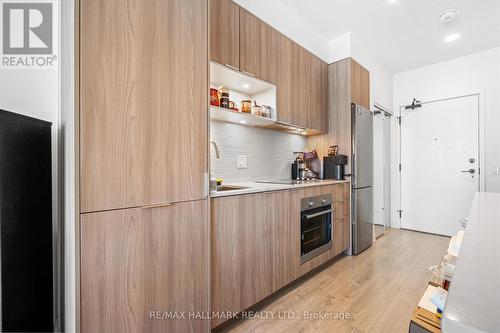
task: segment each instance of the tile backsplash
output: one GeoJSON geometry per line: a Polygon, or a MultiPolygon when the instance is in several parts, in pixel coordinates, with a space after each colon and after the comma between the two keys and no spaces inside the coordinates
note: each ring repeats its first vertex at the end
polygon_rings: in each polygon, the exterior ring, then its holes
{"type": "Polygon", "coordinates": [[[291,165],[295,157],[293,151],[302,151],[307,145],[307,140],[304,136],[234,124],[211,121],[211,140],[216,142],[220,151],[220,159],[216,158],[215,150],[212,145],[210,148],[211,170],[216,178],[223,178],[225,183],[238,182],[248,182],[260,180],[281,179],[290,179],[291,165]],[[237,168],[237,155],[247,155],[247,169],[241,169],[237,168]]]}

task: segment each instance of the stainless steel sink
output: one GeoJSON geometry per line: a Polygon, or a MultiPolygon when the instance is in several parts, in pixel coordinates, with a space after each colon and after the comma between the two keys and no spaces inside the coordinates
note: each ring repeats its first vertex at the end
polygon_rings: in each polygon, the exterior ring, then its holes
{"type": "Polygon", "coordinates": [[[248,189],[249,187],[242,186],[228,185],[223,185],[219,187],[218,187],[217,191],[219,192],[226,191],[239,190],[248,189]]]}

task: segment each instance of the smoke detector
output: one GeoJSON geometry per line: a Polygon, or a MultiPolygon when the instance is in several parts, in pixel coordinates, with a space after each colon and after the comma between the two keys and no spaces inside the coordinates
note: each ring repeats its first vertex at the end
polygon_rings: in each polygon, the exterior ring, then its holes
{"type": "Polygon", "coordinates": [[[457,11],[454,9],[450,9],[445,11],[440,14],[440,22],[443,23],[448,23],[452,21],[456,18],[457,14],[457,11]]]}

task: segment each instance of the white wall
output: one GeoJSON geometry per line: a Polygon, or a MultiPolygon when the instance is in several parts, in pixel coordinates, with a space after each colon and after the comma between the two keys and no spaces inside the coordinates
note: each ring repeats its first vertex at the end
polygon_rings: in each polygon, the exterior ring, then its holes
{"type": "Polygon", "coordinates": [[[352,50],[351,39],[352,37],[350,32],[349,32],[329,41],[329,56],[328,63],[332,63],[351,57],[352,50]]]}
{"type": "Polygon", "coordinates": [[[377,103],[392,111],[393,99],[393,72],[391,71],[379,60],[371,49],[367,49],[362,39],[353,33],[351,43],[351,56],[363,66],[370,71],[370,95],[371,107],[375,103],[377,103]]]}
{"type": "Polygon", "coordinates": [[[327,61],[329,55],[328,44],[328,40],[312,28],[291,9],[279,0],[235,0],[235,2],[271,26],[296,42],[325,61],[327,61]]]}
{"type": "Polygon", "coordinates": [[[396,74],[394,78],[394,110],[403,105],[409,104],[414,97],[422,101],[426,101],[458,96],[473,93],[480,93],[480,107],[485,117],[482,121],[485,125],[484,137],[485,137],[484,149],[486,157],[486,165],[482,166],[482,171],[485,176],[485,190],[489,192],[500,192],[500,175],[494,175],[493,171],[500,166],[500,66],[500,47],[490,50],[412,70],[396,74]]]}
{"type": "Polygon", "coordinates": [[[64,264],[65,292],[64,296],[65,304],[65,332],[77,332],[76,319],[76,268],[75,264],[76,258],[75,220],[76,212],[75,202],[76,192],[75,140],[74,79],[74,33],[75,29],[74,24],[75,0],[63,0],[61,4],[61,52],[60,56],[61,64],[61,73],[59,82],[61,123],[62,133],[64,161],[64,194],[63,198],[64,202],[64,264]]]}
{"type": "Polygon", "coordinates": [[[215,177],[224,179],[224,183],[239,182],[250,182],[258,180],[266,180],[287,179],[291,177],[291,164],[295,158],[293,151],[303,151],[307,143],[306,137],[277,131],[246,126],[212,121],[210,139],[216,142],[220,150],[220,159],[216,158],[215,151],[212,147],[210,152],[211,166],[211,171],[215,177]],[[237,169],[237,155],[247,155],[248,169],[237,169]]]}

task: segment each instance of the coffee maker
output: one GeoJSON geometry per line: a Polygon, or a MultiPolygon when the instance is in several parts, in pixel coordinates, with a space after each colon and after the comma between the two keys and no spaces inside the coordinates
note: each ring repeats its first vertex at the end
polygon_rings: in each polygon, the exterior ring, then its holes
{"type": "Polygon", "coordinates": [[[291,166],[291,179],[296,180],[301,180],[305,179],[305,176],[306,164],[304,160],[303,153],[297,153],[299,154],[291,166]]]}
{"type": "Polygon", "coordinates": [[[347,163],[347,155],[335,155],[333,156],[325,156],[323,159],[324,178],[327,179],[344,180],[345,172],[345,166],[347,163]]]}

